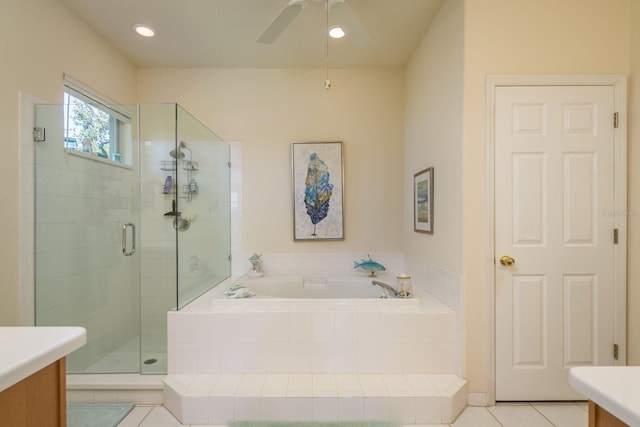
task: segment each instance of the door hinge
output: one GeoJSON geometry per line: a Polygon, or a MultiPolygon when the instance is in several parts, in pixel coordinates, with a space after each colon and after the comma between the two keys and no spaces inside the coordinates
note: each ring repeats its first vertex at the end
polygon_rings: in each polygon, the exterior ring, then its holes
{"type": "Polygon", "coordinates": [[[618,344],[614,344],[613,347],[613,356],[614,360],[618,360],[619,358],[619,348],[618,344]]]}
{"type": "Polygon", "coordinates": [[[232,164],[229,160],[228,164],[228,168],[231,168],[232,166],[232,164]]]}
{"type": "Polygon", "coordinates": [[[619,126],[619,114],[620,113],[616,112],[614,114],[614,121],[613,119],[614,128],[618,128],[619,126]]]}
{"type": "Polygon", "coordinates": [[[613,242],[614,244],[618,244],[619,240],[619,233],[617,228],[613,230],[613,242]]]}
{"type": "Polygon", "coordinates": [[[33,132],[33,138],[35,142],[41,142],[45,141],[46,131],[44,127],[34,127],[33,132]]]}

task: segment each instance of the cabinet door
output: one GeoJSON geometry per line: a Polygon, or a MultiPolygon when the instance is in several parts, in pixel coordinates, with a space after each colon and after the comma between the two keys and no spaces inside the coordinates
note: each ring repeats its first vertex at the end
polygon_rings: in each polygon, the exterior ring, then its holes
{"type": "Polygon", "coordinates": [[[66,369],[66,359],[63,358],[51,364],[0,393],[0,419],[3,427],[66,427],[66,379],[65,375],[66,369]]]}

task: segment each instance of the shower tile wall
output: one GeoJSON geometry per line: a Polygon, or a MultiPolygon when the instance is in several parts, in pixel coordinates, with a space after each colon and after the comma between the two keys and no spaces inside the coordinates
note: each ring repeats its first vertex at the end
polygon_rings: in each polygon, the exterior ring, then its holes
{"type": "MultiPolygon", "coordinates": [[[[183,190],[187,174],[183,168],[184,160],[178,161],[176,171],[161,170],[161,161],[172,161],[169,152],[176,147],[173,141],[154,139],[146,139],[141,144],[141,204],[141,232],[142,250],[141,267],[142,311],[142,358],[158,358],[159,354],[166,352],[166,321],[168,311],[175,310],[179,291],[180,305],[227,277],[229,268],[229,187],[229,173],[227,156],[218,151],[227,149],[224,144],[190,141],[188,145],[194,160],[198,162],[198,171],[192,172],[192,177],[198,182],[200,191],[189,200],[183,190]],[[171,212],[174,193],[163,194],[163,186],[168,175],[175,182],[178,173],[178,209],[185,217],[192,218],[189,229],[176,234],[173,223],[175,216],[164,216],[166,212],[171,212]]],[[[162,359],[159,366],[148,366],[152,372],[166,371],[166,359],[162,359]]]]}

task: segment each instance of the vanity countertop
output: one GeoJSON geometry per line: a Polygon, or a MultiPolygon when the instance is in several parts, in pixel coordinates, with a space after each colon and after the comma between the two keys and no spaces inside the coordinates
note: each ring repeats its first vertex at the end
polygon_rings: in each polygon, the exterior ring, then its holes
{"type": "Polygon", "coordinates": [[[0,327],[0,392],[8,388],[84,345],[86,341],[86,330],[81,327],[0,327]]]}
{"type": "Polygon", "coordinates": [[[640,395],[637,390],[640,383],[640,366],[586,366],[571,368],[569,372],[569,381],[573,387],[599,406],[629,425],[640,426],[640,395]]]}

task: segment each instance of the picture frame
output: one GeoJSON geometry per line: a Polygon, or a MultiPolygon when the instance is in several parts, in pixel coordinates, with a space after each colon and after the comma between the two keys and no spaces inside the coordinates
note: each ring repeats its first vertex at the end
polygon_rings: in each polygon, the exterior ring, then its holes
{"type": "Polygon", "coordinates": [[[293,203],[293,241],[310,240],[344,240],[343,214],[344,172],[342,142],[293,142],[291,147],[293,203]]]}
{"type": "Polygon", "coordinates": [[[433,234],[434,230],[434,168],[430,167],[414,174],[414,231],[429,234],[433,234]]]}

